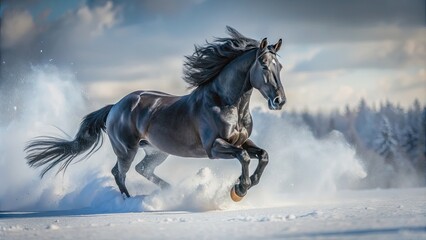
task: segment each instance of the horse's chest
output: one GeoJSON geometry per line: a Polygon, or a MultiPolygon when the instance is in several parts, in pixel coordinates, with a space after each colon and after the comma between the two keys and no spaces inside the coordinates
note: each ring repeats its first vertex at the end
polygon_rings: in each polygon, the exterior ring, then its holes
{"type": "Polygon", "coordinates": [[[228,142],[232,144],[237,146],[241,146],[248,138],[248,132],[246,128],[243,128],[239,129],[235,128],[231,133],[227,140],[228,140],[228,142]]]}

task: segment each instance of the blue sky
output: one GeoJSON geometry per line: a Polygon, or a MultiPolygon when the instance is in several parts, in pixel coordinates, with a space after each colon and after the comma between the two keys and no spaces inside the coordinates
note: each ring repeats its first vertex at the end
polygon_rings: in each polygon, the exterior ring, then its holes
{"type": "MultiPolygon", "coordinates": [[[[102,103],[114,102],[127,93],[139,89],[154,89],[179,94],[188,94],[187,86],[181,78],[184,56],[192,54],[194,44],[202,44],[207,40],[225,36],[225,26],[230,25],[245,35],[259,40],[266,36],[272,44],[282,37],[284,41],[279,60],[285,66],[281,76],[288,98],[287,109],[329,110],[335,108],[341,109],[347,104],[354,106],[362,98],[373,105],[388,100],[408,107],[417,97],[424,105],[426,101],[426,13],[425,1],[400,1],[392,0],[364,1],[339,1],[335,0],[313,1],[232,1],[186,0],[182,1],[160,0],[154,1],[140,0],[132,1],[104,0],[82,1],[42,1],[32,0],[14,1],[2,1],[1,11],[2,25],[1,31],[2,75],[0,86],[3,90],[17,86],[14,72],[22,72],[34,65],[52,64],[64,71],[71,71],[93,100],[102,103]]],[[[267,105],[260,95],[256,94],[252,105],[267,105]]]]}

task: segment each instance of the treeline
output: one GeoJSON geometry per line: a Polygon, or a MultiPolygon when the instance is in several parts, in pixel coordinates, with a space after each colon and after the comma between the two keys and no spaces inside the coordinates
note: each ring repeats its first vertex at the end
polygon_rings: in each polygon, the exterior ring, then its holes
{"type": "Polygon", "coordinates": [[[356,150],[357,155],[363,162],[369,175],[364,181],[364,186],[387,187],[409,187],[422,186],[426,185],[426,107],[421,105],[417,99],[407,110],[390,102],[383,103],[378,107],[368,106],[363,98],[355,108],[351,108],[347,106],[343,112],[336,110],[328,114],[321,113],[299,112],[293,112],[286,115],[299,120],[308,126],[317,138],[321,138],[336,130],[342,133],[346,139],[356,150]]]}

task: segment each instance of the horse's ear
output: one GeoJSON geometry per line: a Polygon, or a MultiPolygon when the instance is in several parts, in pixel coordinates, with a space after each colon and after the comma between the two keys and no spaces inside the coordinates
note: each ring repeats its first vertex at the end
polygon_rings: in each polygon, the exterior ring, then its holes
{"type": "Polygon", "coordinates": [[[267,42],[267,38],[264,38],[261,42],[259,48],[259,50],[263,50],[262,51],[266,48],[268,43],[267,42]]]}
{"type": "Polygon", "coordinates": [[[268,44],[267,42],[267,38],[264,38],[261,42],[258,50],[257,51],[257,57],[258,57],[263,53],[266,48],[268,44]]]}
{"type": "Polygon", "coordinates": [[[282,43],[282,39],[279,39],[277,43],[274,45],[273,46],[273,47],[276,53],[277,52],[278,52],[281,47],[282,43]]]}

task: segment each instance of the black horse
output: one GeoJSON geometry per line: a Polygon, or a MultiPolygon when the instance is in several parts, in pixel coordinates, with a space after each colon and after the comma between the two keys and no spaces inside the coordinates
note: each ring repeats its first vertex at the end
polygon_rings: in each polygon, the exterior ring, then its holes
{"type": "Polygon", "coordinates": [[[130,197],[125,184],[125,177],[139,148],[143,148],[147,155],[136,166],[136,171],[162,188],[168,187],[169,184],[154,174],[154,169],[165,160],[169,154],[184,157],[238,159],[242,166],[242,173],[235,185],[231,190],[231,198],[236,202],[246,195],[248,189],[258,183],[268,161],[268,153],[263,149],[258,147],[249,139],[253,125],[249,107],[249,103],[253,88],[258,89],[267,101],[270,110],[280,110],[285,103],[286,99],[280,77],[281,65],[275,55],[281,46],[282,40],[273,45],[268,45],[266,37],[260,42],[244,36],[231,27],[227,27],[230,37],[217,39],[203,46],[196,46],[194,54],[186,57],[184,68],[184,80],[195,88],[190,94],[183,96],[174,96],[166,93],[154,91],[137,91],[129,94],[113,105],[109,105],[89,114],[83,120],[73,141],[50,137],[36,138],[26,146],[28,164],[33,167],[46,166],[41,173],[41,177],[56,165],[60,165],[58,172],[65,169],[80,154],[88,152],[83,158],[87,157],[102,145],[102,130],[107,132],[118,161],[112,169],[112,173],[122,194],[130,197]],[[253,175],[249,176],[249,164],[251,158],[257,158],[259,162],[253,175]]]}

